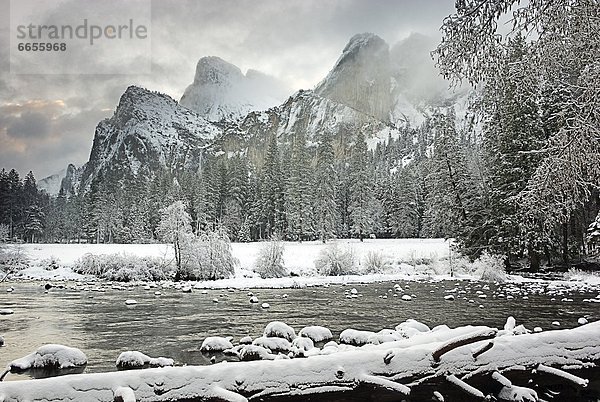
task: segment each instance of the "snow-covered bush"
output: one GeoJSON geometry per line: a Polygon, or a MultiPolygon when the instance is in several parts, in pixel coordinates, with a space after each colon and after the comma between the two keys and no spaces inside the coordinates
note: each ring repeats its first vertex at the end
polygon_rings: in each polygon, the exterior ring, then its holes
{"type": "Polygon", "coordinates": [[[475,274],[480,280],[494,282],[502,282],[506,281],[505,263],[504,265],[505,257],[503,256],[490,254],[484,251],[480,257],[473,262],[473,265],[475,274]]]}
{"type": "Polygon", "coordinates": [[[281,240],[274,238],[272,240],[264,244],[259,251],[259,253],[254,265],[254,271],[259,274],[263,278],[280,278],[288,275],[287,269],[285,268],[283,259],[284,245],[281,240]]]}
{"type": "Polygon", "coordinates": [[[579,281],[583,283],[588,282],[596,282],[600,280],[600,272],[588,271],[584,271],[579,269],[571,268],[564,274],[565,280],[572,281],[579,281]]]}
{"type": "Polygon", "coordinates": [[[472,275],[480,280],[494,282],[503,282],[506,280],[505,263],[505,256],[490,254],[484,251],[481,256],[474,261],[470,261],[467,257],[460,255],[454,255],[452,259],[445,259],[436,261],[430,266],[434,273],[438,275],[472,275]]]}
{"type": "Polygon", "coordinates": [[[16,244],[7,245],[0,242],[0,272],[7,274],[13,273],[28,267],[29,265],[29,261],[24,252],[21,246],[16,244]]]}
{"type": "Polygon", "coordinates": [[[318,257],[314,262],[318,273],[325,276],[336,276],[353,274],[357,273],[356,260],[354,254],[351,249],[339,247],[336,242],[330,244],[320,252],[318,257]]]}
{"type": "Polygon", "coordinates": [[[220,228],[218,230],[202,233],[199,237],[193,234],[187,234],[181,238],[180,246],[181,248],[181,264],[176,273],[175,280],[213,280],[227,278],[234,274],[236,259],[233,257],[231,243],[224,229],[220,228]]]}
{"type": "Polygon", "coordinates": [[[74,263],[73,270],[76,272],[85,275],[91,275],[108,280],[125,282],[134,281],[155,281],[167,279],[170,274],[171,268],[170,264],[162,259],[154,257],[141,257],[125,254],[118,254],[96,255],[88,253],[83,256],[74,263]]]}
{"type": "Polygon", "coordinates": [[[365,271],[368,273],[382,273],[390,269],[391,265],[388,259],[381,252],[375,251],[369,251],[365,258],[364,265],[365,263],[365,271]]]}

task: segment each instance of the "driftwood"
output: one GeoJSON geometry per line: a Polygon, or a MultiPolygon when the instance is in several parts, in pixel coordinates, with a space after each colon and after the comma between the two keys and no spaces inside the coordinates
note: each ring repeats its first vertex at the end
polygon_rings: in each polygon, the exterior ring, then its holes
{"type": "Polygon", "coordinates": [[[440,332],[432,331],[406,340],[359,348],[351,351],[298,359],[214,364],[210,366],[172,367],[97,374],[79,374],[44,379],[0,383],[0,402],[41,400],[48,401],[208,401],[242,402],[251,401],[469,401],[481,400],[490,395],[499,400],[511,401],[548,400],[585,400],[585,392],[598,392],[583,378],[586,373],[598,377],[600,358],[600,321],[572,329],[551,331],[533,334],[497,336],[490,347],[489,332],[482,338],[482,334],[492,329],[484,327],[467,327],[440,332]],[[584,395],[584,399],[565,398],[565,389],[555,390],[556,378],[560,378],[571,391],[570,395],[584,395]],[[538,384],[547,384],[534,391],[532,387],[538,384]],[[474,339],[475,343],[468,343],[465,339],[474,339]]]}

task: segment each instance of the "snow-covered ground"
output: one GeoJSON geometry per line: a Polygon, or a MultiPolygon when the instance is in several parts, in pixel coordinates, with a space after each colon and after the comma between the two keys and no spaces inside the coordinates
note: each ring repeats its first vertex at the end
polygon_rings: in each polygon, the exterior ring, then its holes
{"type": "MultiPolygon", "coordinates": [[[[77,280],[85,278],[73,272],[70,268],[79,258],[89,253],[96,255],[119,254],[127,254],[142,257],[154,257],[173,259],[173,250],[171,245],[165,244],[26,244],[19,246],[29,260],[30,267],[20,272],[22,277],[34,279],[68,279],[77,280]],[[59,268],[48,270],[49,266],[54,261],[59,268]]],[[[359,264],[363,264],[369,253],[380,253],[392,268],[384,274],[362,275],[354,275],[354,279],[347,277],[331,278],[325,282],[367,282],[385,280],[394,280],[400,276],[414,275],[414,265],[424,260],[437,260],[447,258],[450,244],[442,239],[366,239],[363,243],[358,240],[337,240],[338,246],[351,250],[359,264]]],[[[236,277],[228,280],[211,282],[209,286],[224,287],[235,287],[241,282],[245,286],[289,287],[302,283],[311,284],[324,283],[324,278],[318,278],[314,263],[320,252],[330,245],[316,241],[312,242],[285,242],[284,253],[284,263],[293,276],[289,278],[269,279],[251,278],[253,267],[261,248],[265,246],[264,242],[244,243],[232,243],[233,256],[237,259],[236,277]]]]}
{"type": "MultiPolygon", "coordinates": [[[[325,277],[319,275],[315,267],[315,261],[319,255],[331,242],[324,244],[318,241],[308,242],[284,242],[284,263],[291,274],[290,277],[263,279],[253,272],[253,267],[264,242],[244,243],[232,243],[233,256],[238,260],[235,277],[229,279],[194,283],[195,288],[245,288],[249,287],[280,288],[342,283],[367,283],[385,281],[435,279],[439,280],[450,279],[448,264],[450,253],[449,243],[443,239],[365,239],[364,241],[343,239],[336,241],[338,246],[352,251],[359,266],[359,270],[363,272],[368,254],[375,253],[381,255],[387,264],[387,268],[379,273],[325,277]]],[[[19,272],[19,277],[27,279],[52,280],[90,280],[95,278],[86,277],[73,272],[71,267],[79,258],[89,253],[96,255],[125,254],[141,257],[155,257],[173,260],[173,246],[166,244],[24,244],[19,246],[29,261],[29,267],[19,272]],[[53,262],[58,268],[48,269],[53,262]]],[[[600,285],[600,275],[578,274],[574,273],[561,282],[594,285],[600,285]]],[[[454,279],[476,279],[476,276],[463,272],[455,273],[454,279]]],[[[510,274],[507,278],[510,282],[537,281],[510,274]]]]}

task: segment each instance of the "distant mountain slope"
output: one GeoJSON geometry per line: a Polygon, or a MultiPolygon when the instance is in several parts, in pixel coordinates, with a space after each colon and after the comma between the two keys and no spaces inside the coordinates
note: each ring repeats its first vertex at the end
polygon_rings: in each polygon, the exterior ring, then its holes
{"type": "Polygon", "coordinates": [[[100,122],[96,128],[93,144],[89,160],[84,168],[81,180],[82,188],[88,188],[94,178],[99,174],[117,179],[130,175],[136,176],[140,175],[148,176],[162,167],[176,170],[187,169],[198,169],[202,152],[221,132],[220,128],[180,105],[168,96],[131,85],[122,96],[113,116],[100,122]]]}
{"type": "Polygon", "coordinates": [[[210,121],[235,120],[240,118],[252,111],[265,110],[281,103],[290,93],[274,78],[255,70],[250,70],[244,75],[238,67],[219,58],[219,57],[202,57],[197,64],[194,82],[187,87],[179,103],[210,121]]]}

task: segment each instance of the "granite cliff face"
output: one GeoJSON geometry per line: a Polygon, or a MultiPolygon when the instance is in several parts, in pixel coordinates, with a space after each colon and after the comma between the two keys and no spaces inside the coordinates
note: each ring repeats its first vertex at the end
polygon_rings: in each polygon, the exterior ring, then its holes
{"type": "Polygon", "coordinates": [[[389,46],[384,40],[373,34],[366,33],[353,36],[334,66],[327,76],[315,89],[316,94],[348,106],[383,122],[389,122],[392,105],[391,90],[391,75],[389,53],[389,46]]]}
{"type": "Polygon", "coordinates": [[[161,168],[172,170],[199,170],[202,153],[223,151],[242,152],[259,166],[263,158],[268,138],[275,134],[284,146],[291,143],[296,135],[303,134],[310,146],[317,143],[322,134],[332,135],[337,155],[349,150],[357,132],[362,132],[370,146],[398,135],[402,127],[418,127],[434,107],[456,104],[456,95],[451,95],[437,74],[429,57],[429,48],[434,41],[421,35],[413,35],[395,45],[391,51],[387,43],[376,35],[366,33],[352,37],[329,73],[313,90],[301,90],[281,102],[275,100],[284,93],[270,77],[251,69],[244,75],[239,68],[217,57],[204,57],[198,61],[194,81],[185,91],[179,104],[169,96],[133,86],[128,88],[122,96],[113,116],[100,122],[97,127],[89,160],[80,170],[73,167],[70,177],[48,179],[48,187],[59,190],[59,180],[64,188],[87,189],[94,178],[99,176],[116,180],[131,176],[149,178],[161,168]]]}
{"type": "Polygon", "coordinates": [[[160,168],[167,168],[171,170],[198,169],[202,153],[221,132],[220,128],[178,104],[175,100],[166,95],[131,86],[123,93],[113,116],[100,122],[96,128],[93,144],[89,160],[84,167],[81,179],[81,188],[86,190],[97,175],[116,180],[129,176],[144,176],[149,177],[160,168]]]}

